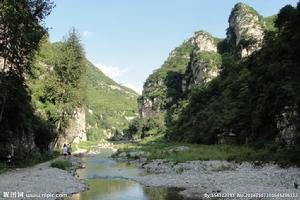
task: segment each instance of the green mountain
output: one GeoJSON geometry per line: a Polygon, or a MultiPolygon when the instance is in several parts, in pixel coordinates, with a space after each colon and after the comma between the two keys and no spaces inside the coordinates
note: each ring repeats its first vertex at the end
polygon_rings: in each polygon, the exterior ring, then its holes
{"type": "Polygon", "coordinates": [[[225,39],[218,39],[203,31],[198,32],[178,47],[173,50],[161,68],[149,76],[145,83],[142,95],[139,99],[139,110],[142,122],[131,124],[131,130],[139,130],[141,136],[152,134],[153,124],[165,123],[161,131],[154,130],[158,133],[163,131],[169,140],[208,144],[233,142],[241,144],[254,144],[260,146],[265,146],[274,143],[285,145],[295,145],[299,139],[299,88],[296,83],[300,79],[295,76],[299,71],[299,60],[296,55],[299,39],[299,12],[300,4],[295,8],[291,6],[286,6],[276,15],[269,17],[263,17],[251,7],[242,3],[237,3],[233,8],[228,20],[229,25],[227,29],[225,39]]]}
{"type": "Polygon", "coordinates": [[[129,121],[137,116],[137,100],[138,94],[134,91],[128,88],[117,83],[105,75],[101,70],[94,66],[91,62],[87,61],[86,82],[87,86],[86,93],[86,101],[85,103],[87,107],[86,113],[87,135],[89,140],[104,138],[110,137],[117,132],[122,132],[124,128],[128,126],[129,121]]]}
{"type": "MultiPolygon", "coordinates": [[[[72,138],[78,137],[82,138],[81,132],[86,133],[87,139],[90,140],[96,140],[105,138],[109,138],[119,133],[123,133],[123,131],[128,125],[129,121],[137,116],[137,100],[138,94],[134,91],[117,83],[105,75],[104,73],[85,58],[83,58],[84,71],[82,75],[82,80],[79,91],[74,95],[80,97],[80,101],[76,103],[77,121],[75,116],[75,122],[71,122],[68,127],[65,136],[65,142],[69,142],[73,140],[72,138]]],[[[57,119],[62,108],[58,107],[61,103],[50,102],[54,100],[45,101],[44,97],[49,90],[49,86],[54,84],[52,94],[54,96],[59,94],[55,86],[54,69],[57,64],[58,57],[60,56],[59,49],[62,44],[63,43],[59,42],[52,44],[46,38],[40,43],[40,48],[35,59],[35,64],[32,68],[32,76],[29,82],[29,86],[32,93],[32,101],[34,106],[44,118],[50,119],[57,125],[57,119]]]]}

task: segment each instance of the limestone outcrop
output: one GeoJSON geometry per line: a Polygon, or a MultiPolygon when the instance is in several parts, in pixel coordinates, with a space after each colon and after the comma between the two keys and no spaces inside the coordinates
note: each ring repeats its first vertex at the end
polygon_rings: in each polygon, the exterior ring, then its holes
{"type": "Polygon", "coordinates": [[[64,144],[76,144],[80,142],[81,141],[87,141],[86,128],[86,116],[85,109],[83,108],[77,108],[75,112],[75,115],[73,119],[70,119],[68,128],[65,130],[65,134],[63,134],[59,135],[59,137],[56,143],[57,148],[58,147],[60,147],[64,144]]]}
{"type": "Polygon", "coordinates": [[[240,56],[242,58],[249,56],[257,50],[261,48],[262,43],[264,35],[263,24],[262,16],[261,16],[252,8],[247,5],[242,3],[236,4],[231,13],[229,19],[229,28],[228,28],[226,41],[233,46],[238,47],[240,56]]]}

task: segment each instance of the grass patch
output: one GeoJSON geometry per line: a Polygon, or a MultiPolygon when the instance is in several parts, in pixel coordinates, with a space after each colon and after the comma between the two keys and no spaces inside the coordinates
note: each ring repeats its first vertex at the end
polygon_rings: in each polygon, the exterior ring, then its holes
{"type": "Polygon", "coordinates": [[[57,160],[59,161],[55,161],[50,164],[50,166],[54,168],[58,168],[64,170],[68,169],[68,168],[72,167],[72,163],[70,161],[66,160],[57,160]]]}
{"type": "MultiPolygon", "coordinates": [[[[91,141],[83,141],[78,144],[77,144],[75,148],[85,149],[87,150],[91,150],[97,146],[99,144],[103,144],[108,143],[104,138],[103,140],[91,141]]],[[[74,149],[73,150],[74,152],[74,149]]]]}
{"type": "Polygon", "coordinates": [[[149,159],[165,159],[171,161],[178,162],[182,162],[194,160],[223,160],[240,162],[245,161],[249,161],[251,162],[258,161],[262,163],[274,162],[282,166],[299,165],[300,162],[294,159],[292,155],[288,156],[289,154],[287,151],[278,147],[274,149],[274,145],[268,146],[264,148],[258,149],[254,147],[246,145],[232,145],[226,144],[208,145],[200,144],[178,143],[169,142],[164,140],[160,138],[143,140],[135,143],[122,144],[116,145],[120,152],[125,151],[125,152],[132,151],[144,151],[150,153],[149,159]],[[179,146],[184,146],[189,147],[188,151],[177,152],[171,150],[179,146]]]}
{"type": "Polygon", "coordinates": [[[6,164],[4,163],[0,163],[0,174],[6,172],[7,170],[6,164]]]}
{"type": "Polygon", "coordinates": [[[18,159],[14,161],[13,166],[13,167],[22,168],[29,167],[35,165],[39,163],[45,162],[53,159],[59,156],[60,154],[60,152],[58,151],[53,151],[55,152],[37,153],[31,154],[31,155],[24,159],[18,159]]]}
{"type": "MultiPolygon", "coordinates": [[[[12,166],[9,168],[24,168],[33,166],[37,164],[51,160],[59,156],[61,152],[57,151],[52,151],[54,152],[38,153],[34,153],[29,155],[25,158],[22,159],[20,158],[13,160],[12,166]]],[[[5,172],[9,169],[6,163],[7,162],[0,162],[0,174],[5,172]]]]}

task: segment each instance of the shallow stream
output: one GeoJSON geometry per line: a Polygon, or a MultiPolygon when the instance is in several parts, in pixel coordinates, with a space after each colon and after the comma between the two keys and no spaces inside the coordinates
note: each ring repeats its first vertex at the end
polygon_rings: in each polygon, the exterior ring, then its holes
{"type": "Polygon", "coordinates": [[[178,193],[179,190],[175,188],[153,187],[145,187],[138,183],[130,180],[129,181],[130,177],[140,176],[141,172],[138,168],[128,165],[125,163],[120,163],[110,158],[112,151],[107,149],[101,149],[101,153],[91,157],[83,157],[86,167],[83,169],[78,169],[77,172],[80,179],[86,179],[90,189],[79,194],[75,194],[69,197],[65,198],[65,200],[178,200],[183,199],[178,193]]]}

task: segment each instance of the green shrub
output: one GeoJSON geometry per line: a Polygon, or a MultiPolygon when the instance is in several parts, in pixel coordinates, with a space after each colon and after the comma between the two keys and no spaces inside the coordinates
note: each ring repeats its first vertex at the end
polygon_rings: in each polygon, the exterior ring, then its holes
{"type": "Polygon", "coordinates": [[[53,151],[53,152],[35,153],[29,154],[25,156],[27,157],[15,157],[14,164],[15,167],[22,168],[29,167],[37,164],[40,163],[48,161],[57,157],[61,154],[60,153],[59,151],[53,151]]]}
{"type": "Polygon", "coordinates": [[[60,160],[52,162],[50,166],[54,168],[58,168],[63,170],[67,170],[65,169],[72,167],[72,163],[70,161],[66,160],[60,160]]]}
{"type": "Polygon", "coordinates": [[[157,113],[157,114],[145,120],[143,126],[143,137],[152,136],[162,134],[164,134],[166,130],[165,123],[164,119],[165,117],[164,113],[157,113]]]}

